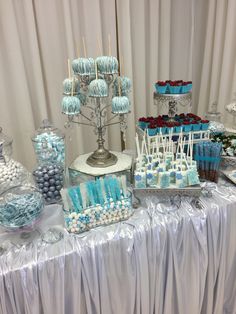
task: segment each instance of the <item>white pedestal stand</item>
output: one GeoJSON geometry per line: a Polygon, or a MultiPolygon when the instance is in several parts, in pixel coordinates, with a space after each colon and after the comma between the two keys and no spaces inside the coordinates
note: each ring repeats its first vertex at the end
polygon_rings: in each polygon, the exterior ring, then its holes
{"type": "Polygon", "coordinates": [[[90,176],[97,177],[109,174],[126,171],[130,171],[132,167],[132,157],[126,154],[118,152],[112,152],[117,158],[118,160],[116,164],[105,168],[100,168],[92,167],[86,163],[86,161],[88,157],[91,153],[82,155],[76,158],[69,168],[71,169],[90,176]]]}

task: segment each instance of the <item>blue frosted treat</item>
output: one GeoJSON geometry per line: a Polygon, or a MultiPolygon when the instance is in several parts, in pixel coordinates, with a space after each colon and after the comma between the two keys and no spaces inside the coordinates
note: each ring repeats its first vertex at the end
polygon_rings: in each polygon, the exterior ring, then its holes
{"type": "Polygon", "coordinates": [[[164,172],[160,172],[159,175],[159,182],[160,188],[168,188],[170,185],[170,173],[166,171],[164,172]]]}
{"type": "Polygon", "coordinates": [[[146,166],[147,170],[153,170],[153,163],[149,162],[151,163],[147,163],[146,166]]]}
{"type": "Polygon", "coordinates": [[[159,159],[157,158],[153,158],[152,161],[152,169],[156,169],[157,166],[158,168],[159,163],[159,159]]]}
{"type": "Polygon", "coordinates": [[[187,186],[187,172],[185,171],[176,171],[176,187],[179,188],[183,188],[187,186]]]}
{"type": "Polygon", "coordinates": [[[188,185],[190,186],[195,185],[201,184],[200,183],[199,176],[196,168],[191,168],[187,170],[188,185]]]}
{"type": "Polygon", "coordinates": [[[127,96],[131,89],[131,81],[128,77],[122,76],[118,76],[120,77],[116,77],[116,80],[115,78],[113,87],[114,91],[114,95],[118,97],[121,92],[121,96],[127,96]]]}
{"type": "Polygon", "coordinates": [[[101,79],[96,79],[92,81],[91,82],[89,85],[89,96],[92,97],[107,97],[108,95],[108,87],[106,81],[101,79]]]}
{"type": "Polygon", "coordinates": [[[136,170],[134,175],[135,185],[136,188],[146,188],[146,173],[141,171],[138,171],[136,170]]]}
{"type": "Polygon", "coordinates": [[[172,168],[171,168],[167,171],[169,171],[170,177],[170,182],[171,184],[175,184],[176,180],[176,170],[172,168]]]}
{"type": "Polygon", "coordinates": [[[79,58],[72,61],[72,68],[75,74],[78,75],[95,75],[95,62],[93,58],[79,58]]]}
{"type": "Polygon", "coordinates": [[[182,163],[182,164],[179,162],[177,162],[176,167],[177,170],[180,171],[185,171],[187,169],[186,164],[187,163],[182,163]]]}
{"type": "Polygon", "coordinates": [[[158,172],[154,170],[147,170],[146,174],[147,186],[154,187],[156,187],[158,182],[158,172]]]}
{"type": "Polygon", "coordinates": [[[102,57],[98,57],[96,60],[98,71],[103,74],[114,74],[118,73],[118,62],[117,58],[110,56],[100,56],[102,57]]]}
{"type": "Polygon", "coordinates": [[[62,113],[69,115],[74,115],[80,113],[80,101],[78,97],[74,96],[64,96],[62,100],[62,113]]]}
{"type": "Polygon", "coordinates": [[[174,161],[174,154],[170,153],[166,153],[165,158],[166,158],[166,162],[167,161],[170,163],[174,161]]]}
{"type": "Polygon", "coordinates": [[[78,79],[74,77],[75,78],[68,78],[63,81],[63,93],[66,95],[77,95],[79,92],[79,81],[78,79]],[[73,87],[73,91],[72,93],[72,89],[73,87]]]}
{"type": "Polygon", "coordinates": [[[158,167],[157,168],[157,172],[162,172],[166,171],[166,164],[164,163],[159,163],[158,167]]]}
{"type": "Polygon", "coordinates": [[[115,113],[121,114],[128,113],[130,110],[130,104],[129,99],[125,96],[117,96],[112,98],[112,112],[115,113]]]}

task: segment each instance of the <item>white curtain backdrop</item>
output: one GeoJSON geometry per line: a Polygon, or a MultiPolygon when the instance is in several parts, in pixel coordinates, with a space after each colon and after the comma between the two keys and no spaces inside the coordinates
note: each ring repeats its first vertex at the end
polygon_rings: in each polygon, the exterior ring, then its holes
{"type": "MultiPolygon", "coordinates": [[[[153,114],[157,111],[152,98],[154,82],[159,79],[176,79],[193,80],[193,110],[203,115],[214,100],[218,101],[220,110],[224,113],[224,106],[229,102],[236,87],[236,38],[235,34],[236,24],[236,0],[134,0],[103,0],[0,0],[0,124],[6,133],[14,138],[14,157],[30,169],[33,167],[35,160],[30,137],[36,128],[38,128],[42,119],[48,118],[58,127],[63,129],[66,117],[61,114],[62,81],[67,75],[67,58],[74,59],[77,54],[77,45],[82,55],[82,37],[85,37],[88,55],[94,57],[99,55],[97,37],[102,43],[103,54],[108,53],[108,34],[111,34],[112,54],[117,55],[116,39],[117,32],[119,40],[119,53],[123,60],[123,72],[132,79],[133,85],[131,96],[132,112],[128,117],[127,148],[133,148],[136,121],[138,117],[153,114]],[[117,4],[118,29],[116,29],[116,1],[117,4]]],[[[89,128],[75,126],[70,131],[66,131],[68,136],[68,158],[70,163],[78,154],[93,151],[96,147],[96,137],[89,128]]],[[[120,135],[118,127],[110,127],[107,145],[111,149],[120,150],[120,135]]],[[[224,119],[228,123],[232,122],[225,113],[224,119]]]]}

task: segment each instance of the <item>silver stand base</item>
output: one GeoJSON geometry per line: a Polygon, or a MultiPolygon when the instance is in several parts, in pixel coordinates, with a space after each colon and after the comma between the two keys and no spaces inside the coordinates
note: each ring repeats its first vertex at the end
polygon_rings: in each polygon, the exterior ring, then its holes
{"type": "Polygon", "coordinates": [[[92,167],[104,168],[107,167],[114,165],[117,163],[117,157],[113,154],[108,151],[109,150],[103,149],[99,149],[89,156],[86,162],[86,163],[92,167]]]}

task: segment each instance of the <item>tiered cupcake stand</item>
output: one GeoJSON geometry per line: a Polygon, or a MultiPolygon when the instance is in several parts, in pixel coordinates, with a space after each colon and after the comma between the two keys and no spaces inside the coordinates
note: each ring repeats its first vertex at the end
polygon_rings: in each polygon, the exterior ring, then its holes
{"type": "Polygon", "coordinates": [[[192,100],[192,92],[180,94],[161,94],[156,92],[155,91],[153,95],[154,99],[154,105],[156,105],[158,109],[157,110],[157,114],[169,113],[167,114],[171,117],[173,117],[177,112],[178,114],[178,107],[182,107],[186,109],[181,111],[183,112],[184,111],[191,112],[192,100]]]}

